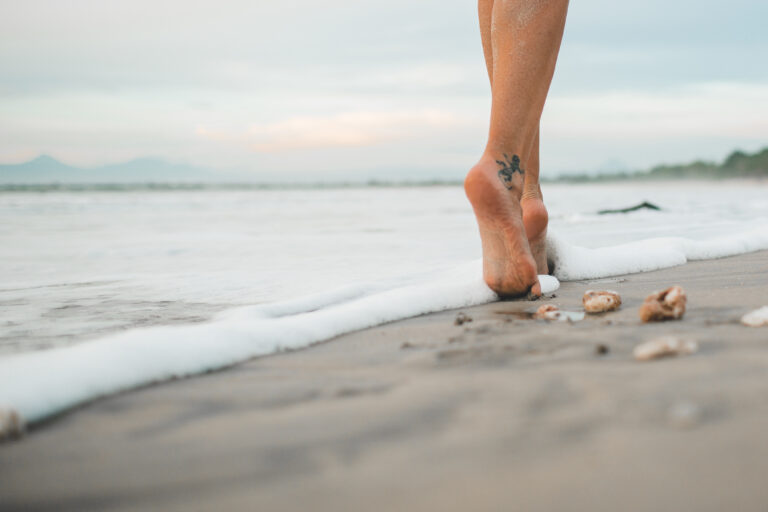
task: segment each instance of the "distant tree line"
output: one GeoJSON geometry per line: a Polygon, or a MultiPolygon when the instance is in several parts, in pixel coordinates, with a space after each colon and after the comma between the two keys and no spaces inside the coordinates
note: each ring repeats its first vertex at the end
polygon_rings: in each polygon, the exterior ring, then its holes
{"type": "Polygon", "coordinates": [[[738,178],[768,178],[768,146],[760,151],[750,154],[738,150],[733,152],[720,164],[714,162],[698,161],[681,165],[660,165],[653,168],[649,171],[625,172],[595,175],[581,174],[563,176],[545,181],[566,182],[591,182],[600,181],[698,179],[716,180],[738,178]]]}

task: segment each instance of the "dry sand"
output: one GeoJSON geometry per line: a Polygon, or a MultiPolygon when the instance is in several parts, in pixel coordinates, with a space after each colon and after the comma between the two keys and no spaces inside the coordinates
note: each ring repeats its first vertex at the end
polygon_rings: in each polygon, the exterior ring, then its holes
{"type": "Polygon", "coordinates": [[[623,307],[617,312],[591,316],[576,324],[526,319],[542,302],[502,302],[464,310],[474,321],[454,326],[457,311],[430,315],[350,334],[305,350],[256,359],[223,372],[148,388],[101,400],[40,427],[21,440],[0,446],[0,510],[303,510],[322,511],[361,510],[611,510],[768,511],[768,328],[749,328],[738,324],[742,314],[768,303],[768,251],[718,261],[698,262],[667,270],[598,281],[565,283],[549,302],[579,311],[584,290],[610,288],[622,293],[623,307]],[[681,284],[688,293],[688,311],[683,321],[642,325],[636,312],[647,294],[674,284],[681,284]],[[631,354],[636,343],[669,333],[699,342],[700,350],[693,356],[636,363],[631,354]]]}

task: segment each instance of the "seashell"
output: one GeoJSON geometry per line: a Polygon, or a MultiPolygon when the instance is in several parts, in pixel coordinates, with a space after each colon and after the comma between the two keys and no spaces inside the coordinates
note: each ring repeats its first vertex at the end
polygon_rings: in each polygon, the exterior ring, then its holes
{"type": "Polygon", "coordinates": [[[622,303],[620,295],[616,292],[607,290],[603,291],[588,290],[583,297],[584,310],[588,313],[592,314],[613,311],[619,308],[622,303]]]}
{"type": "Polygon", "coordinates": [[[741,319],[741,324],[751,327],[761,327],[768,326],[768,305],[744,315],[741,319]]]}
{"type": "Polygon", "coordinates": [[[640,317],[643,322],[663,321],[682,318],[686,310],[686,306],[687,298],[684,290],[679,286],[674,286],[665,290],[651,294],[646,298],[639,311],[640,317]]]}
{"type": "Polygon", "coordinates": [[[546,304],[539,307],[533,315],[533,319],[541,319],[551,321],[562,321],[575,322],[583,320],[585,314],[581,312],[575,312],[561,311],[557,306],[550,304],[546,304]]]}
{"type": "Polygon", "coordinates": [[[665,336],[645,342],[635,347],[633,352],[635,359],[642,361],[646,361],[664,357],[693,354],[698,351],[698,344],[694,341],[688,341],[672,336],[665,336]]]}
{"type": "Polygon", "coordinates": [[[546,304],[539,307],[533,315],[534,320],[535,319],[554,320],[558,320],[561,315],[561,313],[558,307],[554,305],[550,304],[546,304]]]}
{"type": "Polygon", "coordinates": [[[25,430],[25,426],[23,421],[16,411],[9,409],[0,408],[0,441],[21,436],[25,430]]]}

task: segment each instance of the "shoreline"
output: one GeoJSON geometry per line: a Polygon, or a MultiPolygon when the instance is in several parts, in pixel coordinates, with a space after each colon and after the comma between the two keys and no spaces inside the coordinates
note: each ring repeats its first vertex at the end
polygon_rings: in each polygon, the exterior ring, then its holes
{"type": "Polygon", "coordinates": [[[260,357],[219,372],[135,390],[97,400],[33,428],[27,438],[0,445],[0,499],[4,510],[181,509],[227,506],[232,509],[290,510],[311,503],[316,510],[406,509],[493,510],[514,505],[525,510],[651,510],[662,508],[761,510],[768,498],[763,476],[768,468],[768,397],[768,329],[741,327],[739,317],[768,303],[768,250],[719,260],[699,261],[658,271],[585,281],[563,282],[553,298],[541,301],[508,301],[426,315],[347,334],[300,350],[260,357]],[[526,315],[545,302],[580,311],[582,293],[588,289],[616,289],[623,297],[622,309],[573,324],[529,320],[526,315]],[[642,325],[636,311],[646,295],[677,283],[688,291],[688,312],[682,321],[642,325]],[[632,349],[640,342],[669,333],[699,342],[697,355],[643,363],[633,360],[632,349]],[[459,310],[474,321],[454,326],[459,310]]]}
{"type": "MultiPolygon", "coordinates": [[[[454,188],[463,186],[463,179],[449,180],[397,181],[356,181],[283,183],[279,182],[177,182],[171,181],[149,182],[88,182],[34,183],[0,183],[0,193],[57,193],[61,192],[74,193],[99,192],[119,193],[142,192],[160,192],[241,191],[279,191],[334,190],[381,188],[454,188]]],[[[626,178],[595,175],[587,178],[573,177],[562,175],[555,177],[542,177],[541,183],[547,185],[583,186],[628,184],[635,185],[703,184],[722,185],[768,185],[768,176],[704,177],[648,177],[626,178]]]]}

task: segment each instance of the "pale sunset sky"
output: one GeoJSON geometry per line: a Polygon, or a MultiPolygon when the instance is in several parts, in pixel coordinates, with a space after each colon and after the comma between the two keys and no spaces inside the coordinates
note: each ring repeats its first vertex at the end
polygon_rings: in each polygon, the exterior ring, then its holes
{"type": "MultiPolygon", "coordinates": [[[[164,0],[0,0],[0,163],[17,163],[45,153],[72,165],[93,166],[150,156],[217,169],[247,172],[257,180],[263,174],[305,177],[315,180],[358,177],[387,179],[420,178],[459,179],[479,156],[485,141],[490,103],[474,0],[368,0],[222,0],[215,2],[164,0]]],[[[682,162],[697,158],[719,160],[736,147],[752,152],[768,143],[768,3],[763,0],[647,0],[640,2],[609,0],[573,0],[559,62],[542,122],[542,173],[546,176],[572,172],[646,168],[661,162],[682,162]]]]}

